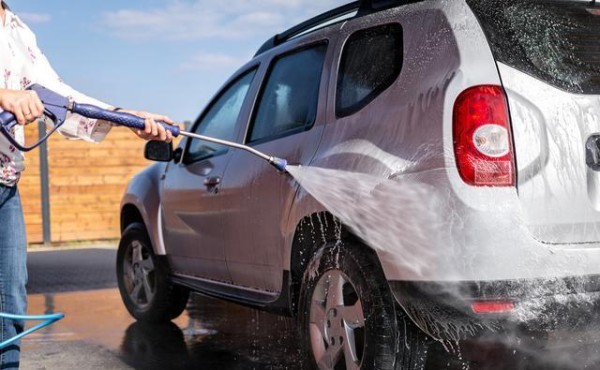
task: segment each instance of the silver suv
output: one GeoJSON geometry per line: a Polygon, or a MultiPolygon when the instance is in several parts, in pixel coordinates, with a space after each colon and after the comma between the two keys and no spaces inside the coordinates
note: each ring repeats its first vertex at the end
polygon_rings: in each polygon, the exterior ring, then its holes
{"type": "Polygon", "coordinates": [[[184,139],[176,149],[149,142],[146,156],[159,162],[139,173],[131,182],[123,198],[121,212],[122,235],[117,264],[119,286],[126,308],[139,321],[171,320],[183,312],[190,290],[298,318],[309,366],[324,369],[402,369],[422,366],[429,344],[437,340],[452,349],[467,339],[503,332],[518,338],[533,332],[578,327],[597,309],[600,277],[600,7],[591,1],[493,0],[439,0],[417,1],[364,0],[337,8],[273,37],[228,81],[194,123],[190,131],[244,144],[292,163],[284,174],[248,152],[194,139],[184,139]]]}

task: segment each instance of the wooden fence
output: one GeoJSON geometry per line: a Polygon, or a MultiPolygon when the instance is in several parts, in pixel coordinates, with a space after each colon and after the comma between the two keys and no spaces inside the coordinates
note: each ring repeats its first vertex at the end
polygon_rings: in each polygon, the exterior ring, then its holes
{"type": "MultiPolygon", "coordinates": [[[[75,241],[102,240],[119,238],[119,207],[121,198],[127,184],[133,175],[151,163],[143,157],[144,141],[139,139],[127,128],[116,127],[112,129],[104,141],[98,144],[79,141],[68,140],[58,134],[53,135],[48,141],[47,159],[48,163],[51,242],[56,243],[75,241]]],[[[43,243],[43,226],[40,169],[40,150],[26,152],[26,169],[19,184],[24,210],[28,241],[30,244],[43,243]]],[[[38,128],[35,123],[26,127],[27,143],[33,142],[38,136],[38,128]]]]}

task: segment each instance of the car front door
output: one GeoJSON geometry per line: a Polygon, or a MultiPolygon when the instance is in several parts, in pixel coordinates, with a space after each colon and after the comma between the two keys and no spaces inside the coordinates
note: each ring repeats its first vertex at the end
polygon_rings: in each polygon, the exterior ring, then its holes
{"type": "MultiPolygon", "coordinates": [[[[283,230],[291,202],[299,185],[288,175],[280,173],[266,162],[241,150],[236,150],[227,167],[223,185],[229,195],[224,198],[224,209],[235,209],[224,224],[226,256],[233,284],[276,294],[281,288],[285,234],[283,230]]],[[[329,70],[325,61],[328,57],[328,42],[319,40],[308,45],[302,46],[274,58],[270,65],[251,118],[245,142],[254,148],[268,154],[287,159],[292,164],[308,164],[316,152],[324,127],[329,70]]]]}
{"type": "MultiPolygon", "coordinates": [[[[177,275],[189,276],[225,282],[230,282],[231,278],[227,267],[223,245],[223,229],[221,220],[222,200],[220,189],[226,167],[231,157],[231,150],[224,146],[201,140],[188,138],[182,145],[184,150],[182,158],[178,163],[170,163],[167,169],[162,188],[162,214],[163,236],[167,253],[173,272],[177,275]]],[[[222,90],[192,127],[192,132],[203,135],[231,141],[235,141],[238,136],[241,118],[244,114],[244,107],[257,69],[251,69],[238,77],[222,90]]]]}

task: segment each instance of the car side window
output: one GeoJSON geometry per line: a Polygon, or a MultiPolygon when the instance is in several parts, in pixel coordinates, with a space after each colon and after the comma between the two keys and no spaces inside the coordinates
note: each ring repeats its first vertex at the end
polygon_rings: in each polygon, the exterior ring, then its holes
{"type": "Polygon", "coordinates": [[[395,81],[401,71],[403,60],[403,38],[402,27],[398,24],[389,24],[372,28],[358,31],[348,38],[343,51],[338,76],[336,98],[336,116],[341,117],[355,113],[368,104],[395,81]]]}
{"type": "MultiPolygon", "coordinates": [[[[202,135],[230,141],[235,139],[235,128],[244,101],[256,72],[255,68],[240,77],[236,80],[215,99],[209,108],[202,116],[193,129],[194,133],[202,135]]],[[[187,149],[186,158],[191,161],[207,157],[223,151],[227,149],[225,146],[197,139],[191,139],[187,149]]]]}
{"type": "Polygon", "coordinates": [[[257,108],[251,124],[248,137],[250,142],[263,141],[308,129],[312,126],[316,119],[319,96],[319,89],[327,45],[323,43],[277,58],[270,68],[268,79],[261,92],[257,108]]]}

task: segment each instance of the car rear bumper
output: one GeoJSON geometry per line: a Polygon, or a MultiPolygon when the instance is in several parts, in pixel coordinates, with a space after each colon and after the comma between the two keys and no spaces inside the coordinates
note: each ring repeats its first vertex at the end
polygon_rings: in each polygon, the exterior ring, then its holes
{"type": "Polygon", "coordinates": [[[600,275],[588,275],[581,277],[569,277],[546,279],[534,279],[491,281],[430,282],[389,281],[390,287],[397,301],[416,324],[429,335],[438,340],[453,341],[485,337],[491,335],[539,332],[550,332],[560,330],[582,330],[592,322],[600,323],[600,275]]]}

